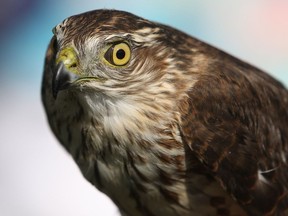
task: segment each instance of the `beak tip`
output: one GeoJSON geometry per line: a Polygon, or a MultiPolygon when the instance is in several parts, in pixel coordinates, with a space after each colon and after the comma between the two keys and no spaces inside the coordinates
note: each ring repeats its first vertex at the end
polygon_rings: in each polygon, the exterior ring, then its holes
{"type": "Polygon", "coordinates": [[[78,80],[78,76],[75,74],[66,69],[66,68],[63,62],[61,62],[56,65],[55,72],[53,75],[52,84],[52,94],[54,98],[55,99],[56,99],[59,91],[62,90],[67,89],[77,78],[78,80]]]}

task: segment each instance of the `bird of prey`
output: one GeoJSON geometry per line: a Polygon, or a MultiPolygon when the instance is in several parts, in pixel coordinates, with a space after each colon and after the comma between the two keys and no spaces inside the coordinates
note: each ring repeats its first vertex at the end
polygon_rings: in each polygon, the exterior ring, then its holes
{"type": "Polygon", "coordinates": [[[59,141],[72,156],[86,178],[99,190],[109,196],[118,207],[121,214],[127,216],[215,216],[257,216],[288,215],[288,93],[283,85],[264,72],[228,54],[171,27],[146,20],[127,12],[112,10],[96,10],[67,18],[53,29],[54,35],[47,50],[42,87],[42,98],[50,126],[59,141]]]}

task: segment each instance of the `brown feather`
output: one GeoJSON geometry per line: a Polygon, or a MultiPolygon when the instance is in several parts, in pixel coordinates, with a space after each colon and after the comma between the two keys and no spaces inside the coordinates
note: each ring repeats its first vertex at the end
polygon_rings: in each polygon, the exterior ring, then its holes
{"type": "Polygon", "coordinates": [[[198,81],[189,93],[189,107],[182,116],[182,131],[184,138],[192,151],[208,170],[235,199],[252,215],[279,215],[287,209],[288,195],[288,167],[286,162],[288,145],[288,129],[287,125],[288,119],[288,92],[282,85],[266,74],[255,68],[223,53],[212,54],[213,62],[206,71],[201,74],[198,81]],[[265,180],[259,179],[260,174],[265,180]]]}
{"type": "Polygon", "coordinates": [[[127,216],[186,215],[228,215],[232,216],[261,215],[288,215],[288,94],[283,85],[265,73],[223,52],[173,28],[146,20],[126,12],[110,10],[98,10],[70,17],[57,26],[46,55],[42,89],[42,98],[51,128],[61,143],[74,158],[85,177],[100,190],[109,196],[119,208],[122,214],[127,216]],[[52,81],[56,66],[55,60],[60,51],[68,46],[75,51],[78,72],[82,72],[86,81],[75,82],[60,91],[56,99],[52,94],[52,81]],[[102,58],[106,47],[111,45],[110,36],[130,45],[132,54],[131,61],[123,67],[109,66],[102,58]]]}

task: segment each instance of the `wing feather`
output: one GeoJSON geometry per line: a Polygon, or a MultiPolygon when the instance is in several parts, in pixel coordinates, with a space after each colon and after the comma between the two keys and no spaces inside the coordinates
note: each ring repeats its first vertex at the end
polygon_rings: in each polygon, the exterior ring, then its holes
{"type": "Polygon", "coordinates": [[[182,103],[188,106],[182,116],[182,132],[183,138],[190,148],[192,153],[203,163],[207,170],[243,207],[251,215],[281,215],[288,206],[288,166],[286,161],[288,157],[288,92],[283,86],[268,75],[242,62],[223,54],[220,60],[213,63],[206,72],[200,75],[199,79],[188,94],[190,98],[182,103]]]}

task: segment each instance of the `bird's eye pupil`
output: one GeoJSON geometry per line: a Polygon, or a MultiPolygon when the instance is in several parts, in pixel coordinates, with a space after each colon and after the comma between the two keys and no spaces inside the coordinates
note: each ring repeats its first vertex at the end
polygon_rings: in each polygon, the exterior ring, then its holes
{"type": "Polygon", "coordinates": [[[125,51],[123,49],[119,49],[116,54],[116,57],[119,59],[123,59],[125,56],[125,51]]]}

